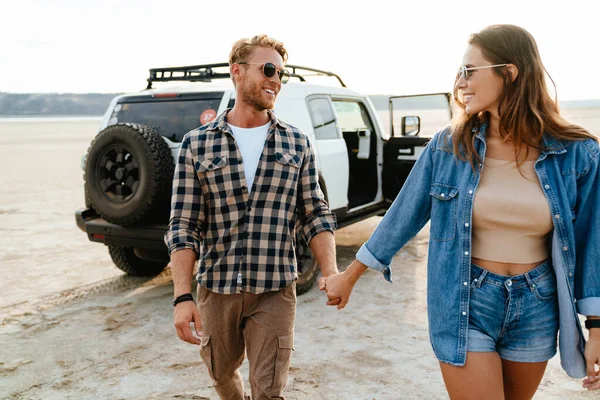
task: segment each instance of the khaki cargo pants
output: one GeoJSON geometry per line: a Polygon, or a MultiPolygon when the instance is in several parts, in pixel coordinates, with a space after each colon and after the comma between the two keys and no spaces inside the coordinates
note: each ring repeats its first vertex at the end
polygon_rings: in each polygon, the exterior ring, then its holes
{"type": "Polygon", "coordinates": [[[238,370],[247,354],[249,365],[249,380],[253,400],[272,399],[285,399],[282,393],[286,385],[294,340],[293,332],[296,308],[296,282],[283,289],[260,294],[244,293],[226,295],[215,293],[199,285],[197,292],[197,305],[199,309],[204,333],[208,338],[201,341],[200,354],[215,384],[215,388],[221,399],[232,400],[244,400],[243,380],[238,370]]]}

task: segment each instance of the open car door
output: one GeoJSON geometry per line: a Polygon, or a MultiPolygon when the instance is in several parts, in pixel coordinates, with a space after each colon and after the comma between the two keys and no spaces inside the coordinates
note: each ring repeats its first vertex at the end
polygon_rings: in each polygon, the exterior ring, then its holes
{"type": "Polygon", "coordinates": [[[390,138],[384,143],[383,158],[382,180],[384,197],[389,201],[393,201],[401,189],[413,166],[427,143],[436,133],[449,125],[452,117],[450,102],[451,93],[435,93],[431,94],[400,96],[389,96],[389,110],[390,138]]]}

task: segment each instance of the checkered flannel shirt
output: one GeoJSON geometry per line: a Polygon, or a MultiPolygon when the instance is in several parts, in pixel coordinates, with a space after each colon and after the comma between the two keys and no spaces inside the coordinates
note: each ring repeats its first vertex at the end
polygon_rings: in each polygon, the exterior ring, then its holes
{"type": "Polygon", "coordinates": [[[188,133],[183,138],[174,175],[170,222],[164,239],[170,253],[185,248],[193,249],[199,259],[197,277],[199,284],[214,292],[226,294],[245,292],[259,293],[282,289],[297,279],[297,266],[295,246],[297,228],[308,244],[314,235],[326,230],[334,232],[336,225],[335,215],[330,211],[319,185],[314,153],[307,135],[296,128],[282,122],[270,111],[271,124],[256,173],[253,190],[249,192],[243,169],[242,156],[226,120],[227,110],[212,122],[188,133]]]}

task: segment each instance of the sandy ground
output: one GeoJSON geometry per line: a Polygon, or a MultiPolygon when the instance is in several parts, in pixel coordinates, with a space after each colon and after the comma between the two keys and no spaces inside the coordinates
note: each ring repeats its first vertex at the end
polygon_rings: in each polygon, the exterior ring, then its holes
{"type": "MultiPolygon", "coordinates": [[[[113,265],[104,246],[89,242],[75,224],[73,211],[83,205],[83,186],[80,160],[95,133],[99,120],[84,121],[0,122],[0,272],[0,399],[216,399],[210,380],[194,347],[178,340],[172,324],[172,283],[169,269],[152,279],[126,277],[113,265]]],[[[388,284],[376,273],[368,272],[358,284],[348,307],[341,312],[325,306],[325,297],[315,289],[298,298],[295,348],[286,395],[288,399],[447,399],[442,379],[428,340],[425,296],[428,234],[426,228],[396,256],[393,267],[395,284],[388,284]]],[[[536,399],[592,399],[600,396],[583,390],[579,381],[566,377],[556,357],[551,361],[536,399]]],[[[377,225],[379,218],[372,218],[337,232],[338,260],[340,267],[348,266],[357,250],[377,225]]],[[[600,112],[582,115],[581,123],[599,120],[600,112]]],[[[586,126],[600,133],[600,123],[586,126]]],[[[242,373],[246,376],[248,370],[245,362],[242,373]]]]}

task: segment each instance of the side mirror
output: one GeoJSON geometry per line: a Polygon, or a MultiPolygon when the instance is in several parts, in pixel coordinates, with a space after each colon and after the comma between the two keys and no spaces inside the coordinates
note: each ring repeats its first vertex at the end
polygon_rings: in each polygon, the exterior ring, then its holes
{"type": "Polygon", "coordinates": [[[417,136],[420,131],[420,117],[416,116],[402,116],[401,135],[404,136],[417,136]]]}

